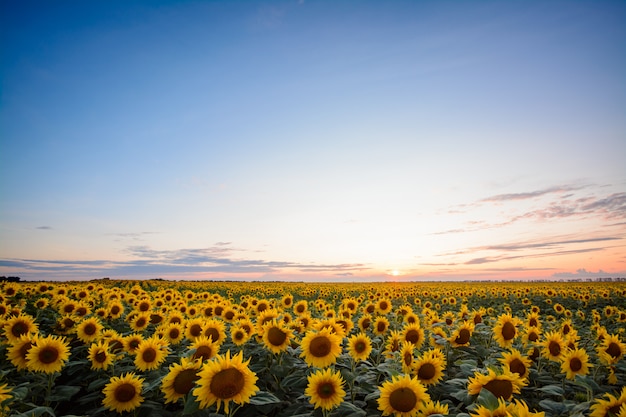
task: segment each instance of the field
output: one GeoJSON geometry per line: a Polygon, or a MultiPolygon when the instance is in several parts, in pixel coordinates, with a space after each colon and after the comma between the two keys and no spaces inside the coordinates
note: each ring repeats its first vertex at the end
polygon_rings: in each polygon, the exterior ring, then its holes
{"type": "Polygon", "coordinates": [[[463,416],[626,416],[626,283],[358,283],[350,284],[300,283],[133,281],[102,280],[91,282],[0,283],[0,415],[18,416],[373,416],[390,415],[404,417],[438,415],[463,416]]]}

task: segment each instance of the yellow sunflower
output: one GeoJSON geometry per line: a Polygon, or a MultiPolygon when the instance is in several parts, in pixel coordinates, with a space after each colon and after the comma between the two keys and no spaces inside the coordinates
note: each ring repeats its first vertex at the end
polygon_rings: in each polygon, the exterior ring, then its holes
{"type": "Polygon", "coordinates": [[[393,358],[395,353],[399,351],[401,346],[402,341],[402,337],[399,331],[395,330],[391,330],[388,335],[385,341],[385,348],[384,352],[385,356],[389,358],[393,358]]]}
{"type": "Polygon", "coordinates": [[[527,347],[531,345],[539,342],[541,337],[541,330],[537,327],[532,326],[525,328],[522,334],[522,343],[527,347]]]}
{"type": "Polygon", "coordinates": [[[342,350],[341,345],[342,338],[328,328],[324,328],[318,332],[310,331],[306,333],[301,342],[302,354],[299,356],[304,357],[306,363],[310,366],[314,366],[320,368],[324,368],[336,362],[337,357],[341,354],[342,350]]]}
{"type": "Polygon", "coordinates": [[[471,395],[478,395],[483,388],[489,391],[495,396],[508,401],[512,398],[513,394],[519,394],[526,383],[517,373],[513,373],[507,369],[504,369],[501,374],[497,374],[490,368],[487,375],[480,374],[478,372],[468,379],[468,393],[471,395]]]}
{"type": "Polygon", "coordinates": [[[504,352],[500,361],[504,367],[504,368],[509,370],[513,373],[517,373],[522,379],[526,379],[528,377],[532,363],[531,359],[522,355],[520,351],[512,348],[509,352],[504,352]]]}
{"type": "Polygon", "coordinates": [[[390,324],[388,319],[384,316],[377,316],[374,320],[373,327],[372,325],[372,330],[375,335],[382,335],[386,334],[390,324]]]}
{"type": "Polygon", "coordinates": [[[257,378],[256,374],[249,369],[248,365],[250,360],[243,362],[242,351],[231,358],[229,350],[225,355],[220,355],[215,359],[204,364],[199,374],[200,378],[196,383],[196,388],[192,391],[197,400],[200,404],[200,408],[208,408],[217,402],[217,411],[219,412],[223,402],[225,414],[229,414],[230,401],[240,405],[249,402],[251,397],[259,390],[256,384],[257,378]]]}
{"type": "Polygon", "coordinates": [[[344,382],[339,372],[328,368],[324,370],[319,370],[307,377],[308,383],[304,394],[310,398],[310,403],[314,405],[314,408],[321,408],[324,410],[330,410],[342,403],[346,393],[342,386],[344,382]]]}
{"type": "Polygon", "coordinates": [[[417,349],[421,348],[425,340],[424,331],[419,324],[415,323],[413,324],[407,324],[402,328],[401,333],[401,340],[405,342],[409,342],[414,344],[417,349]]]}
{"type": "Polygon", "coordinates": [[[473,322],[468,321],[464,321],[454,332],[448,340],[453,347],[469,346],[471,337],[475,327],[473,322]]]}
{"type": "Polygon", "coordinates": [[[98,369],[106,370],[113,362],[114,356],[109,349],[109,343],[103,340],[98,342],[91,345],[88,351],[88,357],[91,362],[91,369],[95,370],[98,369]]]}
{"type": "Polygon", "coordinates": [[[420,407],[425,401],[430,401],[430,397],[425,388],[417,378],[412,378],[406,375],[393,376],[391,381],[387,381],[379,388],[380,392],[380,396],[378,399],[378,410],[382,411],[383,416],[394,414],[395,417],[413,417],[417,416],[420,407]]]}
{"type": "Polygon", "coordinates": [[[413,371],[414,359],[413,353],[415,349],[415,345],[409,342],[403,342],[401,346],[400,353],[400,359],[402,367],[402,372],[409,374],[413,371]]]}
{"type": "Polygon", "coordinates": [[[35,323],[34,318],[29,315],[20,313],[19,315],[12,317],[5,321],[3,327],[5,335],[10,343],[16,342],[24,335],[35,335],[38,331],[38,325],[35,323]]]}
{"type": "Polygon", "coordinates": [[[623,387],[621,393],[618,398],[609,393],[605,394],[604,398],[599,398],[594,401],[590,408],[591,414],[590,412],[589,417],[626,417],[626,407],[624,406],[626,403],[626,387],[623,387]]]}
{"type": "Polygon", "coordinates": [[[229,331],[232,342],[237,346],[241,346],[247,342],[250,338],[250,334],[242,325],[238,324],[234,324],[230,327],[229,331]]]}
{"type": "Polygon", "coordinates": [[[606,334],[600,345],[597,349],[598,354],[602,362],[608,364],[614,364],[618,362],[623,358],[626,353],[626,345],[620,339],[618,335],[614,334],[606,334]]]}
{"type": "Polygon", "coordinates": [[[194,351],[192,357],[195,361],[195,359],[200,359],[201,361],[205,361],[215,357],[218,353],[220,346],[212,341],[212,339],[205,336],[200,336],[190,345],[190,349],[194,351]]]}
{"type": "Polygon", "coordinates": [[[180,363],[175,363],[170,366],[168,374],[162,379],[161,390],[164,394],[165,398],[165,403],[175,402],[182,398],[186,395],[196,386],[196,382],[200,377],[198,373],[202,365],[202,362],[198,360],[193,360],[183,357],[180,363]]]}
{"type": "Polygon", "coordinates": [[[138,346],[135,352],[135,356],[134,363],[136,368],[143,371],[153,370],[159,368],[161,364],[165,361],[168,351],[167,346],[163,344],[163,342],[155,337],[150,337],[150,338],[143,340],[138,346]]]}
{"type": "Polygon", "coordinates": [[[215,344],[220,345],[224,342],[226,338],[225,325],[223,321],[218,319],[208,319],[205,323],[203,330],[203,335],[212,339],[215,344]]]}
{"type": "Polygon", "coordinates": [[[103,327],[99,320],[95,317],[91,317],[86,319],[79,323],[76,327],[76,335],[82,342],[87,343],[91,343],[99,339],[103,327]]]}
{"type": "Polygon", "coordinates": [[[118,377],[114,376],[110,378],[109,382],[102,391],[105,397],[101,403],[108,409],[119,413],[131,411],[140,406],[144,399],[142,396],[142,386],[144,379],[138,377],[133,373],[128,373],[118,377]]]}
{"type": "Polygon", "coordinates": [[[367,360],[372,350],[372,343],[370,338],[365,334],[361,332],[359,334],[350,336],[348,339],[348,352],[353,359],[357,361],[367,360]]]}
{"type": "MultiPolygon", "coordinates": [[[[12,389],[8,387],[7,383],[0,385],[0,404],[7,402],[13,397],[11,393],[12,389]]],[[[3,411],[1,405],[0,407],[0,411],[3,411]]]]}
{"type": "Polygon", "coordinates": [[[185,326],[185,337],[189,340],[193,341],[198,337],[202,336],[202,334],[204,327],[205,320],[202,318],[196,317],[198,318],[193,318],[186,321],[185,326]]]}
{"type": "Polygon", "coordinates": [[[566,373],[566,379],[574,380],[577,374],[583,376],[588,374],[590,365],[589,362],[589,358],[584,349],[576,349],[574,350],[568,349],[562,358],[561,367],[561,372],[566,373]]]}
{"type": "Polygon", "coordinates": [[[425,352],[422,356],[418,357],[414,364],[414,372],[421,383],[427,386],[437,384],[443,377],[443,372],[446,365],[445,358],[439,350],[435,349],[430,351],[425,352]]]}
{"type": "Polygon", "coordinates": [[[135,354],[138,347],[140,343],[144,340],[142,334],[138,334],[134,333],[136,334],[131,334],[124,337],[124,347],[125,351],[131,354],[135,354]]]}
{"type": "Polygon", "coordinates": [[[545,335],[545,340],[541,343],[542,347],[541,354],[546,358],[556,362],[560,362],[565,352],[566,345],[564,340],[560,332],[556,331],[552,332],[547,332],[545,335]]]}
{"type": "Polygon", "coordinates": [[[298,315],[305,314],[308,310],[308,304],[307,300],[300,300],[294,304],[293,307],[293,312],[298,315]]]}
{"type": "Polygon", "coordinates": [[[283,322],[278,322],[274,319],[263,326],[263,332],[262,339],[264,344],[267,349],[276,354],[285,351],[290,344],[293,333],[283,322]]]}
{"type": "Polygon", "coordinates": [[[391,312],[391,311],[393,307],[391,300],[390,300],[386,298],[380,298],[376,303],[376,310],[375,310],[377,314],[385,315],[391,312]]]}
{"type": "Polygon", "coordinates": [[[70,349],[64,338],[52,335],[45,337],[39,337],[35,339],[35,343],[29,350],[26,356],[27,368],[32,371],[39,372],[52,373],[61,371],[67,360],[68,362],[70,349]]]}
{"type": "Polygon", "coordinates": [[[510,409],[511,407],[507,405],[506,401],[505,401],[498,397],[498,405],[494,410],[484,405],[479,405],[475,408],[469,413],[471,417],[507,417],[511,416],[510,409]]]}
{"type": "Polygon", "coordinates": [[[18,340],[12,343],[7,350],[7,357],[15,367],[19,370],[23,370],[27,369],[27,355],[30,350],[35,343],[36,336],[32,336],[28,334],[21,336],[18,340]]]}
{"type": "Polygon", "coordinates": [[[372,319],[371,315],[367,314],[363,314],[359,319],[358,322],[358,326],[361,331],[364,332],[371,329],[372,327],[372,319]]]}
{"type": "Polygon", "coordinates": [[[136,314],[130,321],[130,326],[134,332],[141,332],[147,328],[150,324],[150,314],[145,312],[136,314]]]}
{"type": "Polygon", "coordinates": [[[430,400],[424,402],[420,405],[418,415],[421,417],[427,417],[433,415],[448,415],[449,411],[449,408],[447,404],[442,404],[438,401],[434,402],[430,400]]]}
{"type": "Polygon", "coordinates": [[[523,323],[518,318],[511,316],[508,312],[499,316],[496,323],[493,328],[494,338],[502,348],[509,348],[513,343],[518,335],[517,326],[523,323]]]}
{"type": "Polygon", "coordinates": [[[177,345],[181,342],[185,335],[185,329],[182,323],[173,322],[169,322],[163,326],[163,332],[165,337],[171,345],[177,345]]]}

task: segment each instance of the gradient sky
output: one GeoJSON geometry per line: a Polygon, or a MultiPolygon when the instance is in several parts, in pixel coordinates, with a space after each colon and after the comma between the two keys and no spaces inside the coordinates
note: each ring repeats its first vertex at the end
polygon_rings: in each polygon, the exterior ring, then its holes
{"type": "Polygon", "coordinates": [[[0,151],[0,274],[43,280],[110,278],[237,279],[276,279],[337,281],[546,278],[585,278],[626,276],[626,3],[622,1],[304,1],[2,1],[0,13],[1,52],[0,151]]]}

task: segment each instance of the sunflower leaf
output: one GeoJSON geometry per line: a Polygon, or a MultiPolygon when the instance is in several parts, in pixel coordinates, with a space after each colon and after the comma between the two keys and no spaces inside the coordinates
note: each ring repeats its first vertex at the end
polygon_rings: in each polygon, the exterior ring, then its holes
{"type": "Polygon", "coordinates": [[[549,395],[553,395],[555,396],[562,397],[564,393],[564,391],[562,387],[558,385],[549,385],[542,387],[538,388],[538,390],[545,393],[549,395]]]}
{"type": "Polygon", "coordinates": [[[480,392],[477,399],[477,403],[486,407],[491,410],[495,410],[499,405],[498,398],[491,392],[487,389],[482,388],[480,392]]]}
{"type": "Polygon", "coordinates": [[[250,398],[250,404],[257,405],[261,405],[272,404],[281,402],[281,400],[273,394],[269,392],[265,391],[259,391],[256,395],[250,398]]]}

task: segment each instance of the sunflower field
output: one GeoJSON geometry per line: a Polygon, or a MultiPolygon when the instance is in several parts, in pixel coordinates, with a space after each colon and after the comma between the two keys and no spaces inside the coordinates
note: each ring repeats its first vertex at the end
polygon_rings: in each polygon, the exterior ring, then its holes
{"type": "Polygon", "coordinates": [[[626,282],[514,283],[291,283],[99,280],[87,282],[36,282],[0,283],[0,416],[172,416],[291,416],[473,416],[557,416],[626,417],[626,282]]]}

